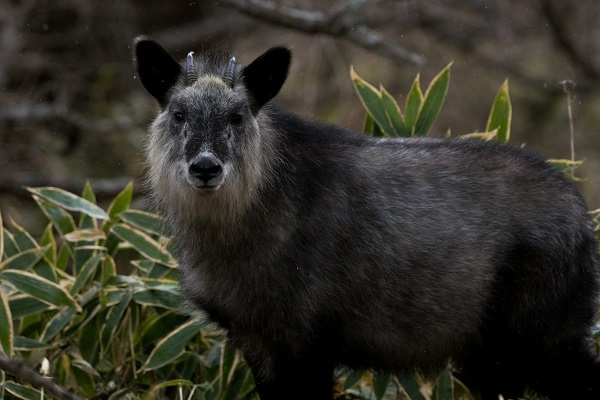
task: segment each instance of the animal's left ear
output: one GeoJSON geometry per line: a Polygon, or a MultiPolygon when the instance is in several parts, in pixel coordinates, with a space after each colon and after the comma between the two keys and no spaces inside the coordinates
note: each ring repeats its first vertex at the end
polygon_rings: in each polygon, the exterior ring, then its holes
{"type": "Polygon", "coordinates": [[[264,53],[243,69],[242,74],[242,78],[250,98],[251,108],[254,113],[257,113],[263,105],[273,98],[280,90],[287,77],[291,59],[291,52],[287,48],[281,47],[274,47],[264,53]]]}

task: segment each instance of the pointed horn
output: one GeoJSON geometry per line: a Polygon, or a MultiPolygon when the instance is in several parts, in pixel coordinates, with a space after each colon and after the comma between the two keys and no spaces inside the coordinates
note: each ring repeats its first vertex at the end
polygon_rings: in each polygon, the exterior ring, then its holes
{"type": "Polygon", "coordinates": [[[197,73],[194,62],[194,53],[195,52],[191,51],[187,54],[186,61],[186,65],[185,69],[186,75],[186,80],[187,84],[191,85],[192,84],[197,80],[197,73]]]}
{"type": "Polygon", "coordinates": [[[225,83],[232,87],[234,86],[234,82],[236,66],[237,64],[236,59],[233,55],[227,65],[224,74],[223,79],[225,83]]]}

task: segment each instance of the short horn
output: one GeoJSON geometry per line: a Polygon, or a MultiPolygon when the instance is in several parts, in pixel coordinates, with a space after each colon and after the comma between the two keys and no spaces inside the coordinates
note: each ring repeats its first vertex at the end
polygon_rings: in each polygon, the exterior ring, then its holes
{"type": "Polygon", "coordinates": [[[236,59],[233,55],[233,57],[231,57],[226,67],[225,72],[223,76],[223,81],[231,87],[235,86],[234,85],[235,73],[237,62],[236,63],[236,59]]]}
{"type": "Polygon", "coordinates": [[[186,65],[185,69],[186,73],[186,82],[190,85],[196,82],[197,78],[197,73],[194,61],[194,53],[195,52],[191,51],[187,54],[186,61],[186,65]]]}

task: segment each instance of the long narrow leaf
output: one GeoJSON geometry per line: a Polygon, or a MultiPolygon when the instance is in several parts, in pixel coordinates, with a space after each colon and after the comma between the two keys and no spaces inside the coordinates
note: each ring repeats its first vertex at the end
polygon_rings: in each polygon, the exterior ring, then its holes
{"type": "Polygon", "coordinates": [[[510,137],[512,114],[512,108],[509,91],[509,85],[508,80],[505,80],[499,89],[496,95],[489,114],[486,126],[486,131],[490,131],[497,130],[497,140],[504,143],[508,141],[510,137]]]}
{"type": "Polygon", "coordinates": [[[7,296],[1,288],[0,291],[0,344],[2,348],[3,352],[9,356],[12,356],[13,352],[13,346],[14,330],[12,318],[12,314],[10,309],[8,301],[7,296]]]}
{"type": "Polygon", "coordinates": [[[366,110],[371,116],[376,123],[382,129],[385,134],[393,135],[393,129],[388,120],[382,100],[381,95],[377,89],[358,75],[352,67],[351,68],[350,73],[353,84],[359,98],[366,110]]]}
{"type": "Polygon", "coordinates": [[[83,198],[58,188],[48,187],[40,187],[36,188],[27,188],[30,192],[50,202],[67,210],[79,212],[83,213],[93,218],[100,219],[108,219],[107,213],[96,205],[89,201],[83,198]]]}
{"type": "Polygon", "coordinates": [[[414,134],[419,136],[426,135],[429,131],[435,120],[439,114],[445,101],[448,88],[452,63],[450,63],[437,75],[432,80],[424,96],[423,103],[419,111],[419,115],[415,124],[414,134]]]}
{"type": "Polygon", "coordinates": [[[111,230],[115,235],[132,245],[138,252],[150,260],[168,265],[173,264],[175,262],[169,253],[157,242],[153,238],[141,231],[132,227],[122,224],[114,225],[111,230]]]}
{"type": "Polygon", "coordinates": [[[423,102],[423,95],[420,84],[420,76],[421,75],[417,74],[410,88],[407,96],[405,101],[404,122],[406,129],[401,136],[410,136],[413,134],[415,125],[418,117],[419,111],[423,102]]]}
{"type": "Polygon", "coordinates": [[[5,270],[0,273],[0,279],[6,279],[19,290],[41,301],[57,306],[72,306],[79,310],[81,309],[77,303],[65,289],[53,282],[29,272],[18,270],[5,270]]]}
{"type": "Polygon", "coordinates": [[[183,352],[185,347],[190,340],[203,329],[207,322],[203,320],[193,319],[180,326],[160,341],[153,350],[142,368],[143,372],[156,369],[166,365],[177,359],[183,352]]]}

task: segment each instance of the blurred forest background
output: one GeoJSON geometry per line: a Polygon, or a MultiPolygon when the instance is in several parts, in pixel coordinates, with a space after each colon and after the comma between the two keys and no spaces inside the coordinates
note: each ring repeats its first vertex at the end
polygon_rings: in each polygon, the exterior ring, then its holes
{"type": "Polygon", "coordinates": [[[89,177],[100,199],[114,196],[130,180],[135,180],[137,207],[143,207],[143,149],[147,128],[158,106],[137,82],[132,66],[131,40],[142,32],[159,41],[176,56],[208,48],[228,49],[245,64],[269,47],[286,44],[295,53],[290,76],[277,102],[297,113],[360,130],[364,111],[355,95],[348,72],[351,64],[367,81],[380,82],[395,96],[406,92],[415,74],[421,72],[424,83],[451,60],[455,61],[446,105],[433,130],[437,135],[470,133],[484,128],[491,100],[501,82],[509,77],[513,104],[513,144],[526,144],[550,158],[570,158],[570,148],[567,97],[560,82],[574,81],[575,157],[586,160],[578,175],[591,208],[600,208],[600,3],[596,0],[300,0],[280,1],[258,0],[183,1],[137,0],[92,1],[70,0],[0,0],[0,210],[29,228],[38,229],[39,215],[23,186],[58,186],[78,193],[89,177]]]}

